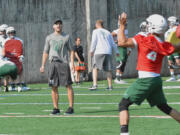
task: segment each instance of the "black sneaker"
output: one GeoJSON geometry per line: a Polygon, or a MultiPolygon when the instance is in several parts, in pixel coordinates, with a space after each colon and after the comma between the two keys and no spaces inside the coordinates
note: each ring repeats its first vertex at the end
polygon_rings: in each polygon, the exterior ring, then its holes
{"type": "Polygon", "coordinates": [[[110,88],[109,86],[105,89],[111,91],[112,91],[113,87],[111,86],[110,88]]]}
{"type": "Polygon", "coordinates": [[[68,115],[69,114],[73,114],[74,113],[74,109],[71,107],[69,107],[65,113],[63,113],[68,115]]]}
{"type": "Polygon", "coordinates": [[[88,89],[92,91],[97,89],[97,85],[93,86],[90,88],[88,89]]]}
{"type": "Polygon", "coordinates": [[[55,107],[51,113],[51,115],[59,115],[60,114],[60,110],[59,109],[55,109],[55,107]]]}

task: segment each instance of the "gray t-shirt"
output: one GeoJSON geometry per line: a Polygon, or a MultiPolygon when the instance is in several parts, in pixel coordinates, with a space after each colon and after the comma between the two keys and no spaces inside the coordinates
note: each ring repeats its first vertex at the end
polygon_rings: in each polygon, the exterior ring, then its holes
{"type": "Polygon", "coordinates": [[[44,48],[44,52],[48,53],[49,55],[49,59],[50,61],[54,58],[53,57],[59,58],[57,59],[61,61],[64,63],[68,63],[69,61],[69,56],[70,58],[69,53],[72,49],[73,51],[73,46],[71,42],[71,40],[69,36],[70,35],[68,35],[63,32],[63,33],[60,34],[62,35],[57,35],[54,33],[51,34],[46,37],[45,45],[44,48]]]}

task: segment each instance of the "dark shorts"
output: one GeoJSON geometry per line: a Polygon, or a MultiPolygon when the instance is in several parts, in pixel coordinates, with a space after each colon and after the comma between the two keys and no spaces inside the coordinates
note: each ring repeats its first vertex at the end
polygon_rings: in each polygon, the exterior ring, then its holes
{"type": "Polygon", "coordinates": [[[54,87],[63,86],[67,86],[72,84],[72,80],[71,77],[69,64],[65,63],[63,63],[54,61],[50,63],[49,67],[48,78],[49,86],[53,87],[54,85],[54,87]]]}
{"type": "Polygon", "coordinates": [[[106,54],[96,54],[95,56],[94,54],[93,61],[93,69],[95,67],[100,70],[109,71],[113,70],[112,69],[112,55],[106,54]]]}
{"type": "Polygon", "coordinates": [[[148,99],[147,100],[151,106],[158,105],[162,104],[167,103],[167,102],[164,95],[162,88],[162,82],[161,77],[153,77],[151,78],[141,78],[136,80],[126,91],[124,95],[124,98],[128,99],[129,98],[131,102],[135,103],[139,105],[146,99],[148,99]]]}
{"type": "Polygon", "coordinates": [[[175,59],[180,59],[180,53],[173,53],[172,55],[168,56],[168,60],[175,62],[175,59]]]}

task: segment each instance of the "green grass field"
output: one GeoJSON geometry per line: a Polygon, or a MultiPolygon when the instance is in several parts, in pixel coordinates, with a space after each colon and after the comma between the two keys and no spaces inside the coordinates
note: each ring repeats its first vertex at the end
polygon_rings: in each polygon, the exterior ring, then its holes
{"type": "MultiPolygon", "coordinates": [[[[105,89],[107,86],[106,81],[99,81],[99,87],[97,91],[89,91],[87,88],[91,86],[91,82],[85,82],[79,86],[72,85],[74,89],[75,95],[75,114],[67,116],[64,113],[68,107],[68,102],[66,90],[65,88],[59,88],[59,92],[60,96],[59,106],[61,110],[61,115],[55,116],[51,116],[49,115],[53,108],[51,96],[51,91],[47,84],[35,84],[29,85],[32,90],[19,93],[17,92],[7,92],[9,93],[0,92],[0,135],[119,135],[120,131],[119,121],[118,114],[118,104],[121,99],[123,94],[125,90],[135,79],[124,79],[129,83],[125,85],[121,85],[113,84],[113,91],[106,91],[105,89]]],[[[141,106],[132,105],[129,110],[131,119],[130,122],[130,135],[180,135],[180,125],[175,121],[166,115],[159,111],[156,107],[152,108],[151,109],[145,100],[141,106]]],[[[173,107],[180,111],[180,82],[164,82],[164,91],[169,104],[173,107]]],[[[164,80],[168,78],[163,78],[164,80]]]]}

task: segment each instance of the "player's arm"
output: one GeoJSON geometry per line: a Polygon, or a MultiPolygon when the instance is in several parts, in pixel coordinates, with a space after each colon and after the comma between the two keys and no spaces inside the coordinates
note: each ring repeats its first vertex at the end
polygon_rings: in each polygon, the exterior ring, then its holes
{"type": "Polygon", "coordinates": [[[126,21],[127,17],[126,13],[122,13],[119,17],[119,19],[120,27],[117,35],[118,41],[118,46],[125,47],[129,47],[134,48],[135,46],[132,38],[126,38],[125,33],[126,21]]]}
{"type": "Polygon", "coordinates": [[[2,56],[5,57],[5,48],[2,48],[2,56]]]}
{"type": "Polygon", "coordinates": [[[112,34],[113,39],[116,44],[117,42],[117,40],[115,40],[115,37],[118,35],[114,32],[110,33],[112,34]]]}
{"type": "Polygon", "coordinates": [[[43,53],[42,60],[42,64],[40,70],[41,73],[45,72],[44,71],[45,65],[48,58],[48,53],[44,52],[43,53]]]}
{"type": "Polygon", "coordinates": [[[45,43],[44,49],[42,57],[42,63],[40,68],[40,72],[43,73],[45,70],[45,65],[48,58],[49,54],[50,47],[48,38],[47,36],[45,43]]]}
{"type": "Polygon", "coordinates": [[[78,62],[82,62],[81,61],[77,53],[78,52],[74,52],[76,59],[77,57],[78,62]]]}
{"type": "Polygon", "coordinates": [[[75,70],[74,65],[74,57],[75,53],[72,49],[70,52],[71,67],[72,72],[76,71],[75,70]]]}

